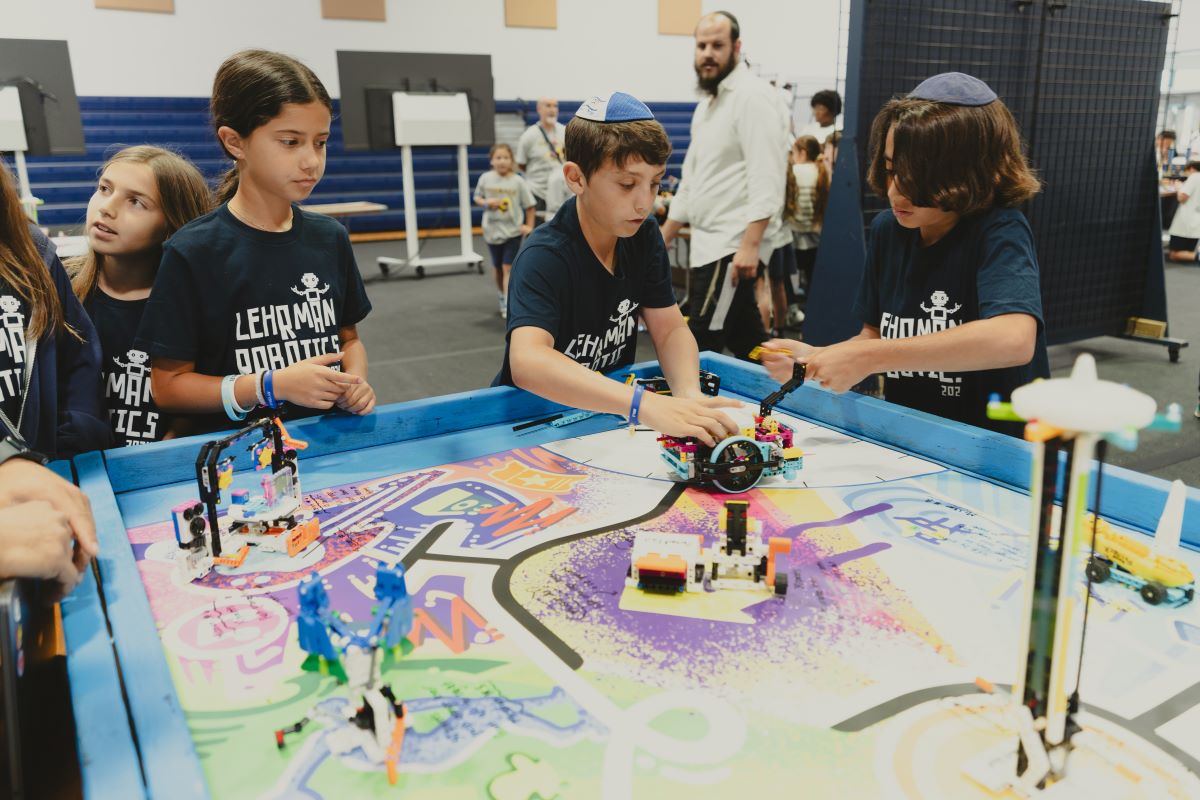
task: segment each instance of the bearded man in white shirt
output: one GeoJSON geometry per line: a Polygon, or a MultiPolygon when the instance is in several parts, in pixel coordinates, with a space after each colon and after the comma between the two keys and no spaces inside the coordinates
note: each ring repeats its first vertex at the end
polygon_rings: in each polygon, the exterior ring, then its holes
{"type": "Polygon", "coordinates": [[[754,297],[755,279],[770,257],[772,245],[767,226],[778,219],[784,200],[787,160],[775,88],[750,72],[740,58],[740,28],[734,15],[719,10],[702,18],[696,27],[694,64],[700,90],[708,95],[698,103],[691,125],[691,141],[684,161],[679,189],[672,201],[662,232],[668,246],[685,223],[691,230],[690,262],[689,325],[701,350],[721,351],[725,347],[742,359],[767,336],[754,297]]]}

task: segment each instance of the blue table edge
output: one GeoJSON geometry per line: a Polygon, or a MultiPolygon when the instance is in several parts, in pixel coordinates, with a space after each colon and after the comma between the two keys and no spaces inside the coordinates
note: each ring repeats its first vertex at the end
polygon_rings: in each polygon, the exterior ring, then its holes
{"type": "MultiPolygon", "coordinates": [[[[67,666],[83,792],[86,797],[145,798],[145,792],[140,763],[129,724],[129,718],[112,642],[93,571],[88,569],[77,587],[61,604],[63,631],[68,655],[67,666]]],[[[58,461],[50,465],[62,478],[75,480],[70,462],[58,461]]]]}

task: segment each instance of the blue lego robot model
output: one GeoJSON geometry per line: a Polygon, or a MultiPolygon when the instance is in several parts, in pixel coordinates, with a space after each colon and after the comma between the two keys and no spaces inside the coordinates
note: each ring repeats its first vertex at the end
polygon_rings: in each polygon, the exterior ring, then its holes
{"type": "MultiPolygon", "coordinates": [[[[394,784],[405,728],[404,707],[381,677],[383,662],[388,655],[396,656],[413,625],[413,604],[407,590],[404,566],[381,564],[377,571],[374,591],[377,602],[370,626],[364,631],[353,629],[348,618],[333,611],[320,575],[314,571],[302,579],[298,587],[299,607],[297,626],[300,647],[308,654],[303,669],[335,675],[339,683],[347,684],[350,694],[361,694],[362,703],[347,720],[350,724],[331,733],[328,740],[332,751],[339,756],[360,748],[369,760],[386,765],[389,781],[394,784]]],[[[287,734],[300,732],[310,721],[306,716],[293,726],[275,731],[276,744],[282,750],[287,734]]]]}

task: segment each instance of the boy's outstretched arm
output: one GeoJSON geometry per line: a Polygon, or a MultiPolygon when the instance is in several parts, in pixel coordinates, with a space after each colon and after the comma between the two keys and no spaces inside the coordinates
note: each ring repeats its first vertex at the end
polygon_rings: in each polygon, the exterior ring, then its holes
{"type": "MultiPolygon", "coordinates": [[[[867,326],[852,340],[794,355],[808,365],[808,378],[835,392],[844,392],[871,374],[892,371],[931,371],[964,372],[1003,368],[1027,364],[1033,358],[1037,339],[1037,319],[1029,314],[1012,313],[973,321],[937,333],[898,339],[878,339],[878,330],[867,326]]],[[[773,374],[780,357],[776,355],[764,360],[773,374]]]]}
{"type": "Polygon", "coordinates": [[[661,308],[641,308],[642,317],[654,343],[655,349],[663,374],[671,388],[673,396],[684,398],[699,398],[704,396],[699,388],[699,359],[697,343],[677,305],[661,308]]]}
{"type": "MultiPolygon", "coordinates": [[[[552,336],[547,330],[533,326],[525,326],[514,329],[510,336],[509,360],[514,385],[550,400],[573,407],[626,417],[629,413],[634,389],[590,370],[554,349],[552,336]]],[[[641,400],[640,420],[661,433],[678,437],[693,436],[710,445],[738,431],[738,425],[720,409],[741,406],[737,401],[726,398],[681,398],[645,392],[641,400]]]]}

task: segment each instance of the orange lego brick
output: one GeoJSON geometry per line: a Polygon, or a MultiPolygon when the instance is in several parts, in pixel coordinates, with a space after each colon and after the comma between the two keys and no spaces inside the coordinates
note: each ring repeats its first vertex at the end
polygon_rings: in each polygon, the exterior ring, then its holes
{"type": "Polygon", "coordinates": [[[768,587],[773,587],[776,568],[776,555],[790,553],[792,545],[792,540],[785,537],[770,537],[768,540],[768,554],[767,571],[765,577],[765,582],[768,587]]]}
{"type": "Polygon", "coordinates": [[[686,576],[688,568],[687,562],[681,556],[675,555],[663,556],[657,553],[649,553],[637,559],[636,565],[639,571],[651,571],[664,574],[676,574],[686,576]]]}
{"type": "Polygon", "coordinates": [[[294,557],[304,550],[307,546],[317,539],[320,532],[319,521],[315,516],[303,522],[288,532],[286,543],[288,555],[294,557]]]}
{"type": "Polygon", "coordinates": [[[215,565],[229,566],[236,568],[242,566],[249,552],[249,545],[243,545],[236,555],[232,556],[224,556],[212,558],[215,565]]]}
{"type": "Polygon", "coordinates": [[[395,785],[398,779],[398,764],[406,729],[405,722],[405,707],[401,705],[400,713],[396,717],[392,740],[387,753],[386,760],[388,781],[390,785],[395,785]]]}

